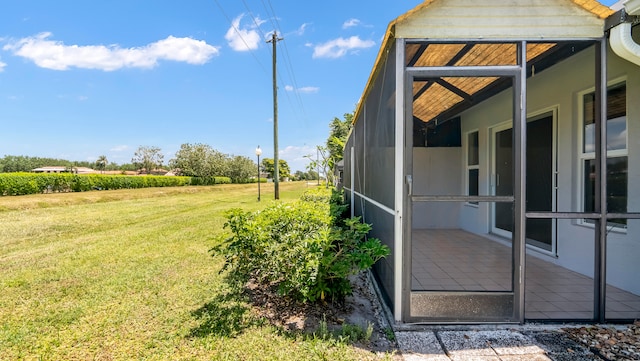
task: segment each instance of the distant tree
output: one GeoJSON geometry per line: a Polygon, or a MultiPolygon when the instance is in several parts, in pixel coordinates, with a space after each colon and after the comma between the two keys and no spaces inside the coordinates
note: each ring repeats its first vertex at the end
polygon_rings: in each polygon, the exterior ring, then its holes
{"type": "MultiPolygon", "coordinates": [[[[327,147],[317,146],[317,151],[315,155],[308,155],[304,156],[311,161],[307,166],[307,170],[310,172],[314,172],[321,167],[322,172],[327,180],[327,188],[329,183],[333,181],[333,172],[330,171],[329,162],[329,151],[327,147]]],[[[317,175],[319,180],[319,174],[316,172],[317,175]]]]}
{"type": "Polygon", "coordinates": [[[224,175],[231,178],[234,183],[241,183],[245,182],[253,176],[257,176],[258,172],[257,165],[254,161],[247,157],[243,156],[235,156],[229,158],[228,162],[227,173],[224,175]]]}
{"type": "MultiPolygon", "coordinates": [[[[273,179],[275,170],[274,163],[274,158],[264,158],[262,162],[263,170],[265,172],[269,175],[269,178],[273,179]]],[[[283,159],[279,159],[279,172],[280,180],[290,177],[290,168],[287,162],[283,159]]]]}
{"type": "Polygon", "coordinates": [[[163,161],[164,157],[159,147],[149,146],[140,146],[136,151],[132,159],[132,163],[136,166],[136,170],[140,171],[144,170],[147,174],[151,174],[153,170],[159,168],[163,165],[163,161]]]}
{"type": "Polygon", "coordinates": [[[318,173],[312,170],[305,172],[298,170],[298,172],[297,170],[293,176],[294,181],[295,180],[314,180],[318,179],[318,173]]]}
{"type": "Polygon", "coordinates": [[[354,113],[345,113],[343,121],[336,117],[331,122],[329,126],[330,129],[329,136],[326,142],[326,148],[327,152],[326,156],[327,168],[333,170],[336,164],[343,159],[344,146],[345,146],[348,135],[351,129],[354,115],[354,113]]]}
{"type": "MultiPolygon", "coordinates": [[[[119,165],[115,168],[112,170],[128,171],[136,171],[137,169],[135,164],[129,163],[124,163],[126,164],[119,165]]],[[[114,165],[112,162],[109,166],[114,165]]]]}
{"type": "Polygon", "coordinates": [[[95,165],[95,164],[89,161],[75,161],[73,162],[74,166],[79,167],[93,168],[95,165]]]}
{"type": "Polygon", "coordinates": [[[27,158],[29,157],[19,156],[5,155],[0,161],[0,171],[8,173],[13,172],[27,172],[36,167],[32,167],[33,163],[27,158]]]}
{"type": "Polygon", "coordinates": [[[304,156],[310,160],[307,168],[310,172],[317,169],[321,168],[327,180],[327,188],[330,183],[335,184],[335,175],[334,170],[338,162],[343,159],[344,147],[353,122],[354,113],[346,113],[343,120],[336,117],[330,122],[330,133],[325,146],[317,146],[316,155],[311,154],[304,156]]]}
{"type": "Polygon", "coordinates": [[[104,155],[100,155],[102,156],[99,156],[95,163],[96,169],[99,170],[104,173],[104,171],[106,168],[108,163],[109,163],[106,156],[104,155]]]}
{"type": "Polygon", "coordinates": [[[0,172],[6,173],[11,172],[29,172],[36,168],[47,166],[63,166],[67,167],[73,165],[71,161],[59,159],[35,157],[6,155],[0,159],[0,172]]]}
{"type": "Polygon", "coordinates": [[[273,179],[275,170],[274,167],[274,159],[272,158],[263,158],[262,163],[262,170],[266,173],[268,178],[273,179]]]}
{"type": "Polygon", "coordinates": [[[217,176],[224,176],[228,168],[228,161],[226,155],[214,149],[210,146],[205,144],[194,144],[184,143],[176,153],[175,158],[170,160],[169,165],[176,173],[180,175],[196,177],[217,176]]]}

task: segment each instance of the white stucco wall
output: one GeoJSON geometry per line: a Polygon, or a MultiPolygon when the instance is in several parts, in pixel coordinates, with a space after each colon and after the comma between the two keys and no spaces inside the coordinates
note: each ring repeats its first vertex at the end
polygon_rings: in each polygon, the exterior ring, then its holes
{"type": "MultiPolygon", "coordinates": [[[[581,212],[581,183],[582,173],[579,155],[581,136],[581,125],[579,113],[579,93],[593,88],[595,76],[594,49],[590,48],[567,60],[528,79],[527,100],[527,111],[531,117],[546,111],[554,111],[557,115],[557,169],[558,173],[557,212],[581,212]]],[[[608,74],[609,80],[626,79],[627,92],[628,170],[628,212],[640,212],[640,131],[640,67],[619,58],[610,52],[608,74]]],[[[512,120],[512,92],[508,90],[462,114],[463,149],[467,132],[478,130],[479,134],[480,160],[480,194],[492,194],[491,183],[492,162],[491,147],[492,127],[512,120]]],[[[640,221],[629,220],[627,231],[610,231],[608,237],[608,248],[607,277],[609,283],[640,295],[640,281],[636,278],[640,271],[640,221]]],[[[557,226],[557,254],[534,253],[542,258],[578,272],[591,276],[593,272],[594,230],[592,226],[571,220],[559,220],[557,226]]],[[[477,207],[461,206],[459,228],[481,234],[490,232],[491,212],[488,204],[481,204],[477,207]]],[[[458,161],[460,172],[460,194],[464,194],[464,158],[462,152],[458,161]]]]}

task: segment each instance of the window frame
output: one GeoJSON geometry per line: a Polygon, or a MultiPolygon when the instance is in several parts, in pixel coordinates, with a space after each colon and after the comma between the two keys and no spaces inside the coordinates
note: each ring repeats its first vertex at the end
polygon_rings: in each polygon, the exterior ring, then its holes
{"type": "MultiPolygon", "coordinates": [[[[465,189],[464,191],[466,195],[471,196],[470,191],[470,174],[472,170],[477,170],[477,195],[481,194],[480,193],[480,133],[478,129],[474,129],[469,131],[465,133],[465,155],[464,159],[465,171],[464,177],[465,175],[465,189]],[[471,150],[470,136],[475,133],[476,135],[477,145],[476,164],[470,164],[470,158],[469,154],[471,150]]],[[[465,204],[474,207],[478,207],[480,202],[474,202],[470,201],[465,204]]]]}
{"type": "MultiPolygon", "coordinates": [[[[587,161],[595,160],[595,150],[590,152],[585,151],[585,103],[584,99],[587,94],[595,93],[595,86],[577,93],[579,138],[578,143],[578,174],[577,179],[578,185],[576,188],[578,193],[577,196],[579,208],[582,212],[586,212],[586,200],[585,193],[587,186],[585,179],[587,161]]],[[[626,136],[624,149],[619,149],[607,150],[606,155],[607,160],[614,158],[619,158],[626,157],[627,165],[627,171],[629,164],[629,142],[628,129],[629,125],[628,118],[628,84],[626,76],[607,81],[607,92],[610,90],[620,86],[625,86],[625,115],[624,115],[626,131],[625,138],[626,136]]],[[[613,222],[607,222],[607,225],[611,227],[611,231],[623,233],[627,232],[627,225],[613,222]]],[[[578,219],[577,224],[593,228],[595,221],[587,219],[578,219]]],[[[627,199],[628,201],[629,188],[628,177],[627,180],[627,199]]],[[[621,118],[622,117],[616,117],[605,121],[621,118]]],[[[626,212],[628,211],[628,204],[626,212]]]]}

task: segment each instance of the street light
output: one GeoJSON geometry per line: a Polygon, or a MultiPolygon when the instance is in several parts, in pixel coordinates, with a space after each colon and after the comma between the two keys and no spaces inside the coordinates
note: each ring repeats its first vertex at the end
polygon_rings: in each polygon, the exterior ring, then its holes
{"type": "Polygon", "coordinates": [[[260,159],[260,155],[263,153],[259,145],[255,150],[255,153],[257,157],[258,176],[257,180],[258,182],[258,201],[260,201],[260,159]]]}

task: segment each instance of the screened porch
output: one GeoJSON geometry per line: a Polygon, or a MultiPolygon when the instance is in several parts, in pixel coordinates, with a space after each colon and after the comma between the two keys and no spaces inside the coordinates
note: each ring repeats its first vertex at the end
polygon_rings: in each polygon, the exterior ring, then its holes
{"type": "Polygon", "coordinates": [[[640,99],[640,69],[611,51],[604,19],[614,18],[613,11],[592,0],[497,1],[429,0],[391,22],[353,120],[354,124],[345,146],[343,187],[353,215],[374,226],[369,236],[378,238],[391,249],[391,255],[373,267],[383,297],[397,322],[429,324],[474,323],[520,323],[528,321],[630,321],[640,316],[640,188],[632,186],[640,183],[640,142],[640,105],[630,99],[640,99]]]}

